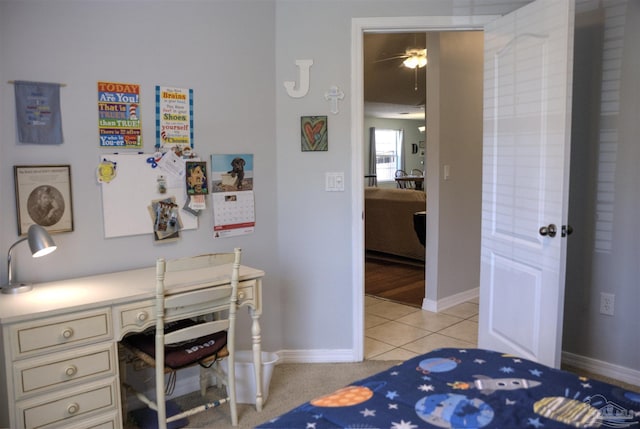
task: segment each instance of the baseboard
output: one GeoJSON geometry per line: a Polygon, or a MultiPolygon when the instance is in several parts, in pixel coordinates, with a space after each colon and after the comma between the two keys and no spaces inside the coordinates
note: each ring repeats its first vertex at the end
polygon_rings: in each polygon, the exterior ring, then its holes
{"type": "Polygon", "coordinates": [[[562,362],[576,368],[624,382],[633,385],[640,386],[640,371],[599,360],[563,351],[562,354],[562,362]]]}
{"type": "Polygon", "coordinates": [[[336,349],[334,350],[323,349],[319,350],[282,350],[277,353],[279,357],[279,363],[328,363],[351,362],[355,362],[357,361],[354,356],[354,351],[351,349],[336,349]]]}
{"type": "Polygon", "coordinates": [[[475,288],[470,290],[446,297],[442,299],[436,301],[430,300],[425,297],[423,301],[422,309],[428,311],[436,313],[476,298],[479,296],[479,288],[475,288]]]}

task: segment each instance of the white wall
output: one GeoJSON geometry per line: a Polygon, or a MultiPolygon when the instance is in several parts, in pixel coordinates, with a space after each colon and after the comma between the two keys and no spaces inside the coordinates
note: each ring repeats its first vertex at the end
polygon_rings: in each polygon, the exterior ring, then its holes
{"type": "Polygon", "coordinates": [[[574,90],[569,224],[574,225],[574,233],[569,237],[563,347],[564,351],[578,357],[578,362],[599,365],[598,360],[612,365],[612,370],[624,372],[624,368],[636,369],[635,374],[629,373],[625,378],[640,384],[640,319],[637,314],[640,303],[640,246],[640,227],[637,220],[640,209],[640,181],[638,137],[640,133],[640,86],[637,79],[640,74],[640,53],[636,47],[640,36],[640,3],[636,1],[623,2],[603,2],[601,9],[578,7],[577,11],[586,13],[577,19],[576,64],[574,68],[574,90]],[[600,296],[603,292],[615,295],[614,316],[600,314],[600,296]]]}
{"type": "Polygon", "coordinates": [[[447,299],[455,301],[477,293],[480,265],[480,243],[482,151],[483,32],[442,32],[427,34],[427,48],[433,54],[427,75],[427,121],[429,128],[427,138],[427,168],[428,172],[427,207],[438,207],[438,213],[433,217],[430,210],[427,220],[427,255],[438,255],[437,260],[427,259],[427,285],[437,285],[437,288],[427,287],[425,307],[435,309],[447,304],[447,299]],[[445,166],[448,166],[449,176],[445,178],[445,166]]]}
{"type": "MultiPolygon", "coordinates": [[[[0,2],[0,180],[0,253],[4,254],[17,238],[13,183],[13,164],[71,164],[75,231],[55,235],[59,250],[44,258],[32,260],[25,244],[15,250],[17,279],[28,281],[43,281],[152,265],[157,256],[173,257],[231,249],[236,246],[244,248],[243,263],[266,270],[264,308],[278,308],[278,254],[273,251],[277,238],[277,207],[274,80],[275,62],[274,29],[274,2],[200,1],[185,2],[28,0],[0,2]],[[195,151],[207,160],[212,153],[254,153],[256,232],[250,235],[214,241],[212,237],[212,213],[210,209],[201,215],[199,230],[184,231],[179,242],[154,245],[151,235],[104,239],[100,185],[95,181],[99,155],[114,151],[98,147],[97,84],[101,80],[141,84],[141,114],[145,152],[153,153],[155,141],[154,87],[158,84],[194,88],[195,151]],[[61,91],[64,144],[57,147],[17,144],[13,87],[7,80],[28,80],[65,83],[61,91]]],[[[283,343],[279,329],[269,329],[264,335],[265,349],[280,348],[283,343]]],[[[265,326],[277,326],[281,318],[277,312],[267,311],[263,318],[265,326]]],[[[243,310],[241,324],[247,324],[248,318],[243,310]]],[[[0,270],[3,279],[7,275],[4,264],[0,270]]]]}
{"type": "MultiPolygon", "coordinates": [[[[174,256],[240,246],[245,249],[245,263],[265,269],[263,336],[266,350],[352,350],[352,257],[354,245],[351,230],[351,184],[358,179],[351,176],[350,105],[351,17],[493,14],[507,12],[529,0],[506,3],[408,0],[354,1],[145,1],[4,0],[0,2],[0,201],[0,251],[3,255],[17,238],[12,165],[64,163],[72,165],[75,231],[56,235],[60,250],[44,259],[32,261],[23,249],[16,256],[18,279],[38,281],[151,265],[157,255],[174,256]],[[211,240],[211,212],[203,214],[199,230],[185,232],[180,242],[154,246],[150,235],[104,240],[100,194],[94,173],[101,150],[97,142],[96,83],[99,79],[140,83],[143,93],[142,119],[146,150],[151,150],[153,139],[153,86],[162,84],[191,87],[195,92],[196,150],[201,153],[253,152],[255,159],[257,225],[255,234],[221,241],[211,240]],[[16,78],[67,83],[62,90],[64,145],[51,147],[16,144],[12,86],[5,83],[16,78]],[[329,115],[329,151],[320,153],[300,152],[300,115],[329,115]],[[297,79],[296,59],[313,58],[310,93],[300,100],[287,97],[282,82],[297,79]],[[345,171],[346,192],[324,192],[324,174],[328,171],[345,171]],[[338,115],[332,115],[323,93],[334,84],[345,93],[338,115]]],[[[625,62],[622,86],[625,125],[616,173],[615,250],[611,255],[596,255],[592,284],[579,286],[589,303],[587,322],[569,324],[564,337],[584,337],[570,343],[572,351],[640,370],[637,330],[639,240],[636,150],[638,99],[637,60],[631,43],[625,43],[625,55],[631,55],[632,62],[625,62]],[[601,290],[616,292],[617,315],[610,320],[598,315],[595,303],[601,290]]],[[[633,7],[624,37],[637,37],[637,3],[633,7]]]]}
{"type": "MultiPolygon", "coordinates": [[[[351,220],[362,215],[351,213],[351,182],[364,179],[349,174],[351,162],[351,147],[356,143],[349,141],[351,121],[349,103],[351,72],[351,51],[351,18],[389,16],[407,17],[433,15],[476,14],[475,7],[454,1],[429,2],[421,1],[283,1],[276,2],[276,103],[277,113],[279,242],[282,259],[287,261],[282,267],[283,308],[287,308],[283,326],[290,347],[296,349],[326,349],[343,350],[353,348],[352,331],[353,288],[359,285],[352,285],[353,270],[352,259],[354,246],[364,244],[353,242],[351,220]],[[299,116],[314,114],[329,114],[329,151],[325,153],[300,153],[299,148],[299,116]],[[282,81],[293,80],[297,75],[295,59],[314,59],[311,69],[311,90],[305,98],[297,99],[288,97],[282,86],[282,81]],[[346,171],[346,191],[342,193],[324,192],[324,174],[328,171],[346,171]],[[322,96],[331,85],[337,85],[347,95],[340,105],[340,114],[334,116],[329,113],[329,104],[322,96]],[[314,303],[313,307],[298,304],[306,300],[314,303]]],[[[485,15],[513,10],[514,4],[492,5],[481,10],[485,15]]]]}

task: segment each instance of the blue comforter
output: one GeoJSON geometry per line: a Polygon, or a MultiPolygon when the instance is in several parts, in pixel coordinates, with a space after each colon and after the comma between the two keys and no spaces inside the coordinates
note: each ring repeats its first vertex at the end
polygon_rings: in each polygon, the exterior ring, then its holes
{"type": "Polygon", "coordinates": [[[635,392],[513,356],[486,350],[445,348],[436,350],[410,360],[321,397],[312,400],[268,422],[261,424],[256,428],[299,429],[350,428],[354,429],[483,428],[509,429],[524,428],[540,429],[563,428],[623,428],[640,429],[640,393],[635,392]]]}

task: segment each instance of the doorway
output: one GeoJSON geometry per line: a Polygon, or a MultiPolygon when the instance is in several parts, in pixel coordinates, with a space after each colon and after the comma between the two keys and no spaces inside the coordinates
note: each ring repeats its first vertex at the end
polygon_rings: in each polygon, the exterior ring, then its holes
{"type": "Polygon", "coordinates": [[[364,72],[364,135],[368,136],[364,149],[365,170],[368,178],[375,177],[374,183],[368,181],[365,185],[365,294],[383,299],[411,305],[420,308],[424,299],[424,270],[425,248],[414,228],[414,213],[426,211],[425,193],[422,189],[425,163],[426,33],[422,32],[381,33],[369,32],[364,34],[364,50],[363,54],[364,72]],[[404,181],[396,183],[396,179],[417,176],[421,181],[404,181]]]}
{"type": "MultiPolygon", "coordinates": [[[[386,224],[376,224],[365,215],[365,245],[367,252],[371,249],[405,257],[426,260],[426,283],[442,289],[428,292],[417,305],[427,310],[438,311],[465,301],[476,295],[479,279],[482,161],[483,34],[478,31],[432,31],[419,33],[365,33],[364,38],[364,99],[365,113],[363,134],[367,135],[372,123],[404,128],[406,170],[426,171],[426,193],[420,197],[429,200],[420,208],[413,204],[418,195],[410,197],[402,192],[380,196],[382,191],[376,193],[376,198],[385,198],[385,209],[374,212],[376,200],[370,199],[371,189],[365,189],[365,214],[369,209],[376,218],[386,215],[386,224]],[[417,69],[410,70],[403,67],[403,57],[398,52],[414,52],[427,45],[426,54],[429,63],[413,78],[417,69]],[[428,240],[421,246],[413,228],[413,212],[427,209],[428,240]],[[422,118],[412,121],[404,117],[418,118],[410,109],[415,109],[422,118]],[[426,130],[418,135],[418,126],[424,126],[426,112],[426,130]],[[410,148],[415,145],[419,151],[412,156],[410,148]],[[375,226],[377,231],[373,237],[370,229],[375,226]],[[415,40],[421,40],[422,44],[415,45],[415,40]],[[450,297],[444,302],[442,296],[450,297]],[[449,255],[439,259],[438,255],[449,255]]],[[[370,160],[371,149],[365,141],[364,160],[370,160]]]]}
{"type": "MultiPolygon", "coordinates": [[[[493,273],[512,262],[518,264],[517,255],[527,254],[527,243],[513,241],[511,246],[491,247],[494,238],[518,237],[520,224],[511,221],[538,216],[561,224],[565,222],[568,186],[560,187],[564,192],[546,193],[529,190],[542,184],[568,182],[568,159],[562,155],[569,153],[570,131],[567,126],[570,109],[571,89],[571,75],[561,71],[571,70],[573,3],[551,3],[535,1],[503,17],[488,17],[487,23],[475,23],[487,32],[487,62],[484,67],[488,91],[483,91],[483,113],[488,115],[484,132],[486,147],[478,146],[483,155],[487,192],[477,194],[482,200],[487,199],[481,218],[487,220],[482,222],[482,276],[480,280],[484,317],[480,317],[481,346],[519,354],[506,341],[493,345],[488,339],[508,339],[503,330],[495,330],[496,323],[512,327],[513,308],[496,302],[504,297],[498,289],[508,289],[512,283],[521,286],[517,280],[493,273]],[[532,73],[513,73],[524,69],[523,60],[534,66],[534,83],[543,86],[544,91],[531,90],[527,84],[532,81],[532,73]],[[536,198],[528,198],[529,205],[519,205],[522,199],[516,196],[533,192],[536,198]],[[550,50],[539,48],[546,43],[554,43],[564,49],[550,50]],[[528,151],[513,151],[522,142],[534,148],[528,151]],[[534,35],[526,32],[534,21],[540,31],[534,35]],[[541,181],[527,180],[531,171],[545,179],[541,181]],[[558,21],[546,22],[540,16],[559,16],[558,21]],[[538,166],[530,169],[518,167],[525,164],[538,166]],[[529,121],[523,122],[522,109],[527,109],[525,117],[529,121]],[[510,171],[514,174],[495,174],[510,171]],[[550,122],[558,126],[546,127],[550,122]]],[[[524,315],[519,327],[535,327],[527,331],[535,334],[526,341],[537,344],[525,357],[559,360],[558,318],[562,318],[562,310],[556,311],[555,318],[543,316],[544,309],[556,310],[562,307],[563,278],[555,275],[564,272],[565,241],[556,241],[560,245],[543,246],[534,237],[538,227],[524,229],[545,253],[535,261],[545,263],[538,267],[545,276],[545,295],[535,295],[536,301],[530,307],[536,310],[524,315]],[[552,254],[558,250],[563,254],[559,256],[552,254]]],[[[429,215],[427,223],[427,255],[434,233],[438,234],[436,250],[441,257],[446,247],[451,251],[461,249],[450,246],[466,242],[464,236],[459,240],[447,235],[439,218],[455,224],[446,212],[447,195],[438,195],[436,207],[429,203],[434,195],[427,189],[429,215]]],[[[442,281],[445,267],[439,257],[435,283],[428,283],[427,298],[434,288],[436,308],[442,303],[437,297],[455,297],[451,290],[443,290],[452,285],[442,281]]],[[[359,78],[362,67],[361,60],[352,56],[354,100],[362,96],[359,78]]],[[[364,25],[357,20],[353,20],[353,43],[355,52],[360,52],[364,25]]],[[[445,181],[452,176],[444,158],[436,155],[436,169],[430,173],[439,179],[441,163],[445,181]]],[[[455,17],[439,17],[440,29],[462,29],[457,16],[455,25],[450,21],[455,17]]],[[[353,145],[356,150],[361,144],[361,132],[355,128],[353,145]]],[[[445,138],[436,138],[436,151],[441,156],[445,138]]],[[[358,153],[353,160],[354,173],[361,172],[358,153]]],[[[353,280],[363,280],[356,265],[353,280]]],[[[435,115],[442,113],[442,104],[436,103],[435,115]]],[[[355,127],[362,126],[357,115],[352,118],[355,127]]],[[[434,117],[427,108],[427,116],[430,126],[434,117]]],[[[464,263],[458,272],[471,272],[464,263]]],[[[362,225],[355,232],[356,239],[361,237],[362,225]]],[[[545,232],[541,227],[540,236],[555,237],[545,232]]],[[[358,113],[358,103],[354,102],[353,113],[358,113]]],[[[429,104],[433,94],[428,84],[429,104]]],[[[451,190],[441,185],[435,191],[451,190]]],[[[534,219],[533,223],[542,224],[545,220],[534,219]]],[[[356,199],[354,209],[362,208],[356,199]]],[[[363,254],[354,251],[354,258],[363,254]]],[[[354,195],[362,194],[355,188],[354,195]]],[[[360,218],[361,211],[353,213],[360,218]]],[[[421,30],[423,25],[414,23],[421,30]]],[[[434,271],[427,269],[428,275],[434,271]]]]}
{"type": "MultiPolygon", "coordinates": [[[[363,158],[364,148],[364,89],[363,84],[364,68],[362,56],[354,55],[352,59],[352,133],[353,149],[352,153],[353,189],[352,196],[354,243],[362,243],[355,246],[353,254],[354,314],[354,351],[356,358],[363,359],[364,328],[364,227],[361,216],[364,211],[364,162],[363,158]]],[[[372,18],[354,19],[352,25],[352,52],[363,52],[364,32],[397,32],[418,31],[422,32],[460,30],[482,30],[485,24],[497,17],[491,16],[481,17],[455,17],[455,24],[452,17],[385,18],[372,18]]],[[[429,202],[438,202],[438,189],[432,190],[430,177],[438,178],[440,174],[440,158],[438,149],[430,156],[427,144],[427,207],[431,207],[427,221],[427,254],[434,254],[429,252],[430,240],[436,244],[439,236],[438,225],[438,212],[440,208],[429,202]],[[434,168],[430,169],[432,163],[434,168]]],[[[430,275],[437,279],[438,265],[431,267],[433,258],[427,258],[426,265],[428,286],[424,303],[435,302],[437,311],[438,281],[429,282],[430,275]]]]}
{"type": "MultiPolygon", "coordinates": [[[[381,217],[380,210],[387,216],[387,226],[378,224],[377,235],[385,235],[386,247],[392,252],[410,251],[409,240],[413,239],[420,248],[423,260],[427,253],[425,247],[419,243],[412,227],[414,213],[418,210],[427,211],[427,217],[432,215],[432,208],[442,212],[437,226],[443,241],[439,244],[428,235],[426,241],[437,250],[428,254],[427,263],[439,270],[438,282],[441,286],[442,295],[450,296],[452,287],[463,289],[452,298],[425,300],[425,279],[428,274],[423,263],[421,269],[421,296],[413,303],[419,308],[436,311],[438,314],[424,314],[430,321],[425,325],[414,322],[415,336],[423,334],[418,329],[435,332],[419,338],[406,338],[406,345],[397,350],[386,352],[382,356],[395,356],[402,352],[425,352],[436,346],[477,347],[478,315],[478,302],[475,296],[479,280],[481,197],[483,52],[481,32],[459,31],[421,33],[429,62],[421,72],[422,81],[414,80],[411,75],[398,75],[396,79],[406,78],[410,91],[415,91],[414,82],[419,82],[421,105],[430,105],[426,122],[426,146],[430,151],[429,156],[439,156],[440,162],[429,164],[436,170],[440,164],[453,166],[451,177],[441,178],[427,169],[427,194],[423,191],[391,189],[396,192],[377,210],[369,188],[365,188],[365,291],[370,295],[372,278],[387,272],[387,290],[376,283],[373,289],[382,289],[381,296],[401,303],[412,297],[412,277],[415,267],[406,265],[397,259],[384,270],[381,266],[370,267],[371,229],[373,222],[370,215],[381,217]],[[398,228],[403,219],[411,236],[396,240],[404,231],[400,230],[387,234],[393,228],[398,228]],[[412,207],[414,203],[412,194],[421,194],[422,206],[402,210],[397,206],[412,207]],[[437,196],[428,206],[425,201],[427,195],[437,196]],[[399,249],[389,243],[401,242],[399,249]],[[402,197],[410,201],[397,201],[402,197]]],[[[392,322],[372,327],[367,319],[365,338],[365,357],[376,359],[372,352],[383,350],[381,344],[387,337],[378,332],[384,327],[391,328],[392,322]]],[[[379,318],[385,318],[382,305],[367,297],[365,315],[372,313],[379,318]]],[[[365,34],[365,115],[371,114],[366,108],[371,99],[368,89],[367,43],[370,35],[365,34]]],[[[388,308],[390,318],[397,311],[397,307],[383,306],[388,308]]],[[[365,136],[371,119],[365,117],[365,136]]],[[[396,60],[395,70],[402,69],[400,60],[396,60]]],[[[396,34],[382,33],[375,36],[390,37],[396,34]]],[[[386,51],[377,56],[392,55],[392,51],[386,51]]],[[[414,127],[425,124],[423,117],[414,127]]],[[[396,89],[392,87],[390,98],[395,95],[396,89]]],[[[411,42],[418,37],[408,35],[411,42]]],[[[374,69],[378,60],[374,55],[374,69]]],[[[425,154],[418,154],[424,162],[425,154]]],[[[394,79],[386,76],[385,81],[394,79]]]]}

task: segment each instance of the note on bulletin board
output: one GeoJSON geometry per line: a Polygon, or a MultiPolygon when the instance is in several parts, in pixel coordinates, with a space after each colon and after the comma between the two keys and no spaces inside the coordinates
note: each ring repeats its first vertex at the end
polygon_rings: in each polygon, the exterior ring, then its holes
{"type": "MultiPolygon", "coordinates": [[[[147,161],[154,154],[114,154],[101,156],[99,162],[106,161],[115,163],[115,177],[108,182],[102,184],[102,197],[105,238],[146,234],[152,234],[154,230],[154,224],[148,208],[154,200],[175,197],[177,205],[182,208],[187,200],[186,186],[183,177],[178,177],[147,161]],[[159,176],[163,176],[166,184],[166,192],[160,193],[159,176]]],[[[184,229],[198,229],[198,218],[180,208],[180,219],[184,229]]]]}

